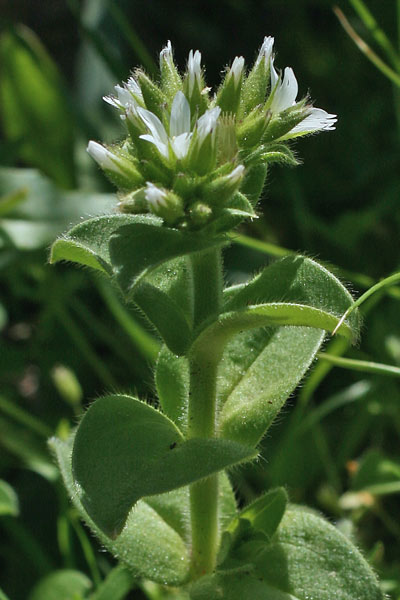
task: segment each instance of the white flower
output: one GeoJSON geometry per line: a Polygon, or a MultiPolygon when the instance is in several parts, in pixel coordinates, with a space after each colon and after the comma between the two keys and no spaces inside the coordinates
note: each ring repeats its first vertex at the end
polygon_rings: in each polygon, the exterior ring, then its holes
{"type": "Polygon", "coordinates": [[[264,59],[264,63],[266,68],[269,66],[274,42],[274,38],[270,36],[266,36],[261,47],[257,58],[255,62],[255,67],[264,59]]]}
{"type": "Polygon", "coordinates": [[[242,165],[238,165],[227,177],[231,183],[236,184],[242,179],[244,175],[245,167],[242,165]]]}
{"type": "Polygon", "coordinates": [[[271,85],[272,101],[269,107],[273,113],[278,113],[296,104],[296,99],[298,91],[298,85],[297,80],[292,69],[288,67],[285,68],[283,81],[278,75],[274,67],[272,58],[271,60],[271,85]]]}
{"type": "Polygon", "coordinates": [[[172,48],[170,40],[168,40],[166,47],[161,50],[160,55],[160,69],[162,66],[162,62],[165,60],[172,68],[174,67],[173,60],[172,48]]]}
{"type": "MultiPolygon", "coordinates": [[[[295,106],[298,92],[298,85],[297,80],[292,69],[288,67],[285,68],[283,79],[279,76],[274,67],[272,57],[270,64],[271,78],[271,93],[272,99],[269,108],[275,114],[295,106]]],[[[299,123],[290,130],[290,132],[281,139],[285,139],[293,136],[293,134],[298,135],[325,130],[329,131],[335,129],[334,125],[337,121],[337,116],[334,114],[329,114],[323,109],[305,106],[304,110],[308,112],[307,116],[299,123]]]]}
{"type": "Polygon", "coordinates": [[[200,143],[202,143],[209,133],[215,130],[215,129],[221,110],[218,106],[207,110],[197,121],[197,136],[200,143]]]}
{"type": "Polygon", "coordinates": [[[117,97],[113,96],[107,96],[103,97],[103,100],[115,107],[124,110],[133,110],[143,102],[143,96],[139,85],[134,77],[130,77],[127,82],[123,83],[123,87],[117,84],[114,88],[117,93],[117,97]]]}
{"type": "Polygon", "coordinates": [[[164,126],[154,113],[140,107],[137,108],[137,113],[149,130],[150,134],[141,135],[140,138],[153,143],[157,148],[161,155],[168,159],[169,157],[169,147],[171,147],[175,155],[179,159],[184,158],[188,152],[190,141],[192,134],[190,131],[190,107],[188,101],[180,90],[175,96],[171,108],[169,134],[168,136],[164,126]]]}
{"type": "Polygon", "coordinates": [[[201,84],[201,54],[197,49],[193,54],[193,50],[190,50],[188,60],[188,66],[187,64],[188,72],[189,95],[192,95],[195,84],[200,88],[201,84]]]}
{"type": "Polygon", "coordinates": [[[165,191],[159,188],[151,182],[146,182],[145,196],[146,200],[151,207],[156,210],[160,207],[167,207],[166,199],[167,195],[165,191]]]}
{"type": "Polygon", "coordinates": [[[242,57],[235,57],[235,58],[228,74],[228,78],[233,77],[235,87],[237,87],[240,83],[240,82],[244,67],[244,58],[242,57]]]}
{"type": "Polygon", "coordinates": [[[119,158],[105,147],[98,143],[93,141],[90,141],[87,148],[87,151],[90,155],[99,165],[103,169],[115,172],[119,174],[123,174],[118,164],[119,158]]]}

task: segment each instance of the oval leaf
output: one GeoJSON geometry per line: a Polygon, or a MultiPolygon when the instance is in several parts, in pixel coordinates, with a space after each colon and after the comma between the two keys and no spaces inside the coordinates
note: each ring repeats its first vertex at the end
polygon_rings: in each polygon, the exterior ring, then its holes
{"type": "Polygon", "coordinates": [[[82,502],[89,515],[104,532],[111,537],[116,537],[121,531],[131,507],[142,497],[163,493],[191,483],[227,467],[255,457],[254,449],[227,440],[211,439],[192,439],[185,441],[181,433],[173,422],[150,406],[133,398],[125,396],[109,396],[98,400],[91,406],[83,418],[76,434],[72,458],[74,477],[82,489],[82,502]]]}
{"type": "MultiPolygon", "coordinates": [[[[99,539],[103,546],[138,575],[161,584],[174,585],[181,585],[187,577],[190,562],[185,543],[181,536],[163,517],[156,508],[149,506],[144,500],[140,500],[130,512],[125,526],[121,534],[116,540],[112,540],[100,530],[90,517],[83,506],[72,474],[71,453],[74,434],[65,442],[56,438],[50,439],[50,446],[54,452],[66,487],[70,497],[80,515],[99,539]]],[[[166,493],[169,505],[175,501],[176,506],[173,513],[177,514],[178,505],[186,511],[186,502],[182,500],[182,491],[166,493]]],[[[183,515],[177,517],[178,521],[183,524],[183,515]]],[[[183,495],[188,494],[184,490],[183,495]]]]}
{"type": "Polygon", "coordinates": [[[82,572],[70,569],[64,569],[53,572],[42,579],[35,587],[33,591],[29,596],[29,600],[71,600],[74,598],[81,598],[85,596],[87,592],[92,586],[90,579],[82,572]]]}
{"type": "Polygon", "coordinates": [[[19,504],[17,495],[14,490],[6,481],[0,480],[0,516],[7,515],[18,516],[19,512],[19,504]]]}

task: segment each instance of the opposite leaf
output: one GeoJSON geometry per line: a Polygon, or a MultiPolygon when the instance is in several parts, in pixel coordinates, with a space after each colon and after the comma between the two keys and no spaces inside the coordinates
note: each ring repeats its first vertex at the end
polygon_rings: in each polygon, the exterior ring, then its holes
{"type": "Polygon", "coordinates": [[[270,542],[253,544],[254,554],[250,555],[251,545],[246,543],[242,549],[238,548],[237,559],[248,564],[240,569],[218,572],[214,575],[202,578],[191,589],[191,600],[240,600],[249,598],[256,600],[383,600],[383,596],[375,576],[368,564],[351,542],[334,527],[317,515],[299,508],[292,508],[287,511],[275,535],[270,542]]]}
{"type": "Polygon", "coordinates": [[[81,422],[76,434],[72,459],[74,477],[83,490],[81,501],[90,516],[101,530],[114,539],[121,531],[130,509],[140,498],[169,491],[191,483],[235,464],[254,458],[256,454],[253,448],[225,440],[211,439],[192,439],[185,441],[181,433],[174,423],[150,406],[133,398],[125,396],[109,396],[98,400],[90,407],[81,422]]]}

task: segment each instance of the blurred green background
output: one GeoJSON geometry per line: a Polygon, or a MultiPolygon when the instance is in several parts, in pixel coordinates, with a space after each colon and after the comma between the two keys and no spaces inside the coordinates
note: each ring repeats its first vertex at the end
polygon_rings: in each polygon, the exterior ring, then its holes
{"type": "MultiPolygon", "coordinates": [[[[114,210],[113,190],[85,152],[88,139],[114,141],[124,134],[119,120],[102,99],[140,63],[153,75],[160,50],[170,38],[180,68],[184,69],[189,49],[201,49],[208,85],[217,86],[222,66],[241,54],[251,63],[265,35],[274,35],[278,67],[293,66],[302,96],[309,92],[316,105],[338,115],[337,131],[299,141],[295,149],[304,164],[294,169],[272,168],[260,208],[261,219],[243,226],[240,232],[262,243],[253,249],[250,242],[234,243],[226,254],[227,281],[240,281],[287,250],[303,252],[330,265],[357,296],[383,277],[400,270],[400,104],[400,0],[341,0],[337,2],[354,28],[397,75],[390,80],[363,55],[342,28],[328,0],[233,0],[180,2],[160,0],[12,0],[2,6],[0,48],[0,392],[0,478],[13,487],[0,482],[0,587],[11,600],[51,599],[34,587],[56,569],[78,569],[77,597],[87,597],[114,564],[82,527],[67,500],[45,442],[53,434],[65,435],[76,422],[86,403],[108,390],[138,393],[150,400],[155,396],[151,369],[159,343],[138,312],[124,304],[106,280],[70,265],[48,266],[48,248],[56,236],[81,219],[114,210]],[[362,8],[368,7],[381,29],[371,24],[362,8]]],[[[400,395],[398,379],[335,368],[321,360],[289,403],[263,445],[263,461],[232,475],[240,502],[247,502],[268,486],[286,485],[293,501],[309,503],[326,514],[360,545],[382,578],[384,588],[392,599],[400,599],[400,449],[400,395]]],[[[327,346],[330,353],[400,366],[400,289],[393,287],[373,296],[362,308],[365,319],[361,343],[355,349],[336,339],[327,346]]],[[[143,590],[136,588],[127,598],[145,598],[143,590]]]]}

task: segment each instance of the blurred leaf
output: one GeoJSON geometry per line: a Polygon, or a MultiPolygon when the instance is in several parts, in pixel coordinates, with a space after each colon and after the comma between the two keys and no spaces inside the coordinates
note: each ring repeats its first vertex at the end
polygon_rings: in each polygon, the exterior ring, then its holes
{"type": "Polygon", "coordinates": [[[123,566],[117,566],[108,574],[106,578],[92,595],[90,596],[90,600],[122,600],[133,586],[134,580],[133,574],[123,566]]]}
{"type": "Polygon", "coordinates": [[[0,480],[0,516],[9,515],[14,516],[18,516],[19,512],[19,504],[17,495],[13,489],[6,481],[0,480]]]}
{"type": "Polygon", "coordinates": [[[375,495],[382,495],[400,492],[400,462],[386,457],[380,452],[375,450],[369,450],[362,458],[352,481],[351,489],[359,491],[367,491],[375,495]]]}
{"type": "Polygon", "coordinates": [[[25,197],[23,202],[15,204],[0,221],[0,229],[7,237],[8,243],[22,250],[30,250],[46,246],[73,223],[77,222],[84,216],[109,213],[115,208],[115,197],[110,194],[105,194],[78,192],[62,192],[46,177],[33,169],[0,168],[0,195],[10,196],[20,194],[24,190],[25,197]]]}
{"type": "Polygon", "coordinates": [[[133,398],[125,396],[107,396],[93,403],[81,421],[75,439],[72,460],[74,476],[83,491],[81,500],[90,516],[109,537],[115,538],[121,531],[131,508],[140,498],[169,491],[202,479],[227,467],[254,458],[256,454],[255,449],[226,440],[212,439],[190,439],[186,441],[173,422],[150,406],[133,398]]]}
{"type": "Polygon", "coordinates": [[[38,167],[62,187],[69,188],[74,186],[75,179],[73,157],[73,124],[66,100],[66,95],[56,66],[39,40],[33,32],[25,27],[20,26],[14,30],[3,33],[0,43],[1,76],[0,81],[1,117],[6,138],[12,142],[21,140],[20,157],[28,164],[38,167]]]}
{"type": "Polygon", "coordinates": [[[28,600],[81,600],[91,588],[92,584],[88,577],[83,573],[79,571],[68,569],[64,569],[53,572],[41,580],[35,587],[29,596],[28,600]]]}

